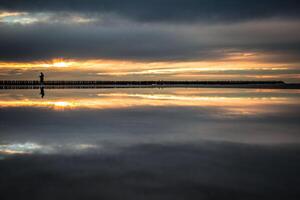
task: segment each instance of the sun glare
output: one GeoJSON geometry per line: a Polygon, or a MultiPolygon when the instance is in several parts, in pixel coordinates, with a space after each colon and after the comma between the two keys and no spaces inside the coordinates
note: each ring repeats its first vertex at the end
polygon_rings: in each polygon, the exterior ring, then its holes
{"type": "Polygon", "coordinates": [[[68,67],[69,65],[69,63],[63,62],[56,62],[58,63],[53,63],[53,67],[68,67]]]}
{"type": "Polygon", "coordinates": [[[42,64],[42,67],[51,67],[64,68],[72,66],[74,63],[74,61],[65,60],[63,59],[53,59],[51,62],[42,64]]]}

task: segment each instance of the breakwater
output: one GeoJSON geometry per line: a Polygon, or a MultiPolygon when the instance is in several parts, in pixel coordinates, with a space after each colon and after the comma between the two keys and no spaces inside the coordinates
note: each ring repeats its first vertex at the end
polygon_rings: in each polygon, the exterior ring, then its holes
{"type": "Polygon", "coordinates": [[[43,82],[43,84],[36,80],[0,80],[0,89],[32,89],[41,87],[50,88],[48,89],[55,88],[152,88],[177,87],[196,88],[198,87],[203,88],[207,87],[208,88],[252,88],[291,89],[300,89],[300,84],[288,84],[282,81],[101,81],[71,80],[51,80],[43,82]]]}

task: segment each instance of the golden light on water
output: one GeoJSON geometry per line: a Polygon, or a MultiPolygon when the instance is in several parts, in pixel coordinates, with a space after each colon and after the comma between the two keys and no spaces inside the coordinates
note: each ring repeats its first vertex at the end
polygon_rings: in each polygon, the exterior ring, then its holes
{"type": "Polygon", "coordinates": [[[209,93],[201,95],[194,93],[169,93],[164,94],[158,93],[137,93],[115,92],[113,93],[98,93],[91,96],[74,98],[72,97],[63,97],[51,99],[35,99],[21,98],[15,99],[2,97],[0,101],[0,107],[36,107],[52,109],[58,111],[77,109],[118,109],[140,107],[184,107],[188,107],[209,108],[209,107],[221,109],[225,111],[229,114],[247,115],[273,112],[266,107],[270,105],[291,104],[297,104],[299,99],[290,97],[262,96],[264,97],[247,96],[243,97],[239,96],[234,97],[223,95],[225,96],[214,96],[214,94],[209,95],[209,93]]]}

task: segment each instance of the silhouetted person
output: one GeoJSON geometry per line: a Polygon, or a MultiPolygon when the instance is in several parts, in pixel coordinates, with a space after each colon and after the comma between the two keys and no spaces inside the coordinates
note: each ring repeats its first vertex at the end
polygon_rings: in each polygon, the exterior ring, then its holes
{"type": "Polygon", "coordinates": [[[41,85],[44,84],[44,75],[41,71],[39,78],[40,76],[40,83],[41,85]]]}
{"type": "Polygon", "coordinates": [[[42,99],[45,95],[44,87],[42,85],[40,88],[40,93],[42,99]]]}

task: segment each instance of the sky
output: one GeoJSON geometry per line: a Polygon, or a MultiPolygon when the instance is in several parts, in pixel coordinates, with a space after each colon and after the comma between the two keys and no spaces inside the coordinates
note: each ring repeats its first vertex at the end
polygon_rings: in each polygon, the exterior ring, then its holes
{"type": "Polygon", "coordinates": [[[46,73],[46,80],[71,80],[75,79],[90,80],[282,80],[288,82],[300,82],[300,5],[296,0],[287,0],[283,1],[275,0],[247,1],[233,0],[150,0],[146,1],[134,0],[53,0],[49,1],[45,0],[1,0],[0,5],[0,79],[37,79],[40,71],[46,73]]]}

